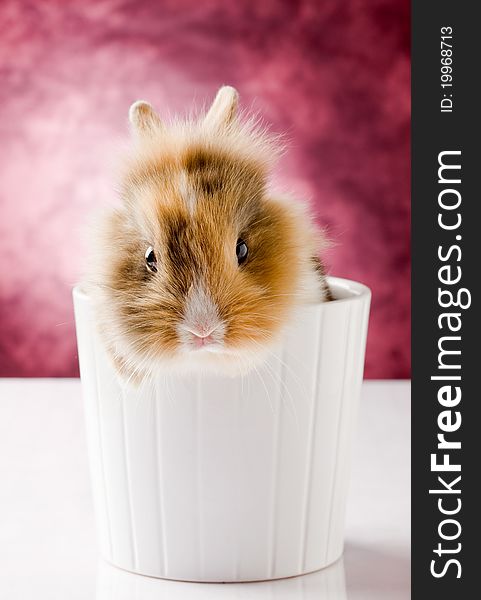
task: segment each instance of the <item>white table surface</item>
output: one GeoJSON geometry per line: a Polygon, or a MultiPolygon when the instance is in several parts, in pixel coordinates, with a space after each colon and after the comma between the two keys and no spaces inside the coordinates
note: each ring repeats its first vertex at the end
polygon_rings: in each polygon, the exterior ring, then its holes
{"type": "Polygon", "coordinates": [[[290,599],[297,600],[402,600],[410,597],[410,384],[402,381],[369,381],[364,384],[348,507],[344,558],[329,569],[310,575],[273,582],[246,584],[193,584],[163,581],[132,575],[105,564],[97,556],[83,424],[80,383],[72,379],[2,379],[0,383],[0,599],[51,600],[150,600],[154,598],[174,600],[290,599]],[[331,590],[332,579],[345,584],[346,593],[331,590]]]}

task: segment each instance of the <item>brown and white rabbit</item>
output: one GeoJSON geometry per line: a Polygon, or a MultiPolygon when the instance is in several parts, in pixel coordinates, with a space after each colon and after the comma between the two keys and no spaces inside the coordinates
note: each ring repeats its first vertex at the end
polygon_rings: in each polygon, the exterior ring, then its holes
{"type": "Polygon", "coordinates": [[[246,370],[259,361],[300,304],[328,300],[330,295],[318,253],[322,245],[322,237],[302,204],[273,195],[267,188],[269,170],[279,151],[279,139],[269,135],[254,119],[240,119],[238,115],[238,94],[234,88],[221,87],[209,111],[198,119],[163,123],[148,103],[141,101],[132,104],[129,114],[135,140],[125,165],[121,183],[122,207],[110,210],[98,224],[93,241],[90,273],[87,284],[100,332],[119,372],[126,377],[140,379],[166,367],[178,369],[205,369],[233,373],[246,370]]]}

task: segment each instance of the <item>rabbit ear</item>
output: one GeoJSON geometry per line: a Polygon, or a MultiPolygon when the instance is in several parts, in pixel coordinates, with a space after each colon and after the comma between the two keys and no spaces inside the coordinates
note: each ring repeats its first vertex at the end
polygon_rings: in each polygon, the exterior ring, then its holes
{"type": "Polygon", "coordinates": [[[230,86],[222,86],[219,90],[212,105],[211,106],[204,119],[204,124],[210,128],[217,128],[227,126],[233,122],[236,119],[238,111],[238,100],[239,96],[237,90],[230,86]]]}
{"type": "Polygon", "coordinates": [[[162,124],[160,118],[149,103],[141,100],[139,100],[132,104],[129,110],[129,120],[135,133],[139,135],[151,134],[162,128],[162,124]]]}

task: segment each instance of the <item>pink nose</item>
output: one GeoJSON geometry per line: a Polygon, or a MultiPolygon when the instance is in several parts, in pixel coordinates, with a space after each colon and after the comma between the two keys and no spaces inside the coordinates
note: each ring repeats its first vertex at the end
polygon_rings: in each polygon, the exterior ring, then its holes
{"type": "Polygon", "coordinates": [[[214,342],[214,340],[210,334],[203,335],[196,332],[193,332],[193,342],[195,347],[200,348],[210,344],[214,342]]]}

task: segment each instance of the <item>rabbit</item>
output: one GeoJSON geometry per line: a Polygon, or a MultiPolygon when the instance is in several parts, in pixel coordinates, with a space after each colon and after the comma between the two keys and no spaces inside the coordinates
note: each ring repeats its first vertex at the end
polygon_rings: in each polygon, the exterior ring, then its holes
{"type": "Polygon", "coordinates": [[[220,88],[210,109],[200,117],[164,123],[148,102],[136,101],[129,111],[133,142],[123,164],[119,188],[122,205],[107,210],[97,223],[91,241],[90,267],[85,287],[91,299],[98,330],[120,376],[134,381],[153,376],[161,369],[187,371],[198,370],[234,374],[247,371],[260,362],[300,305],[331,300],[323,263],[318,256],[325,238],[304,206],[299,202],[272,193],[268,187],[269,172],[282,148],[279,137],[274,136],[254,118],[240,118],[238,107],[238,92],[228,85],[220,88]]]}

